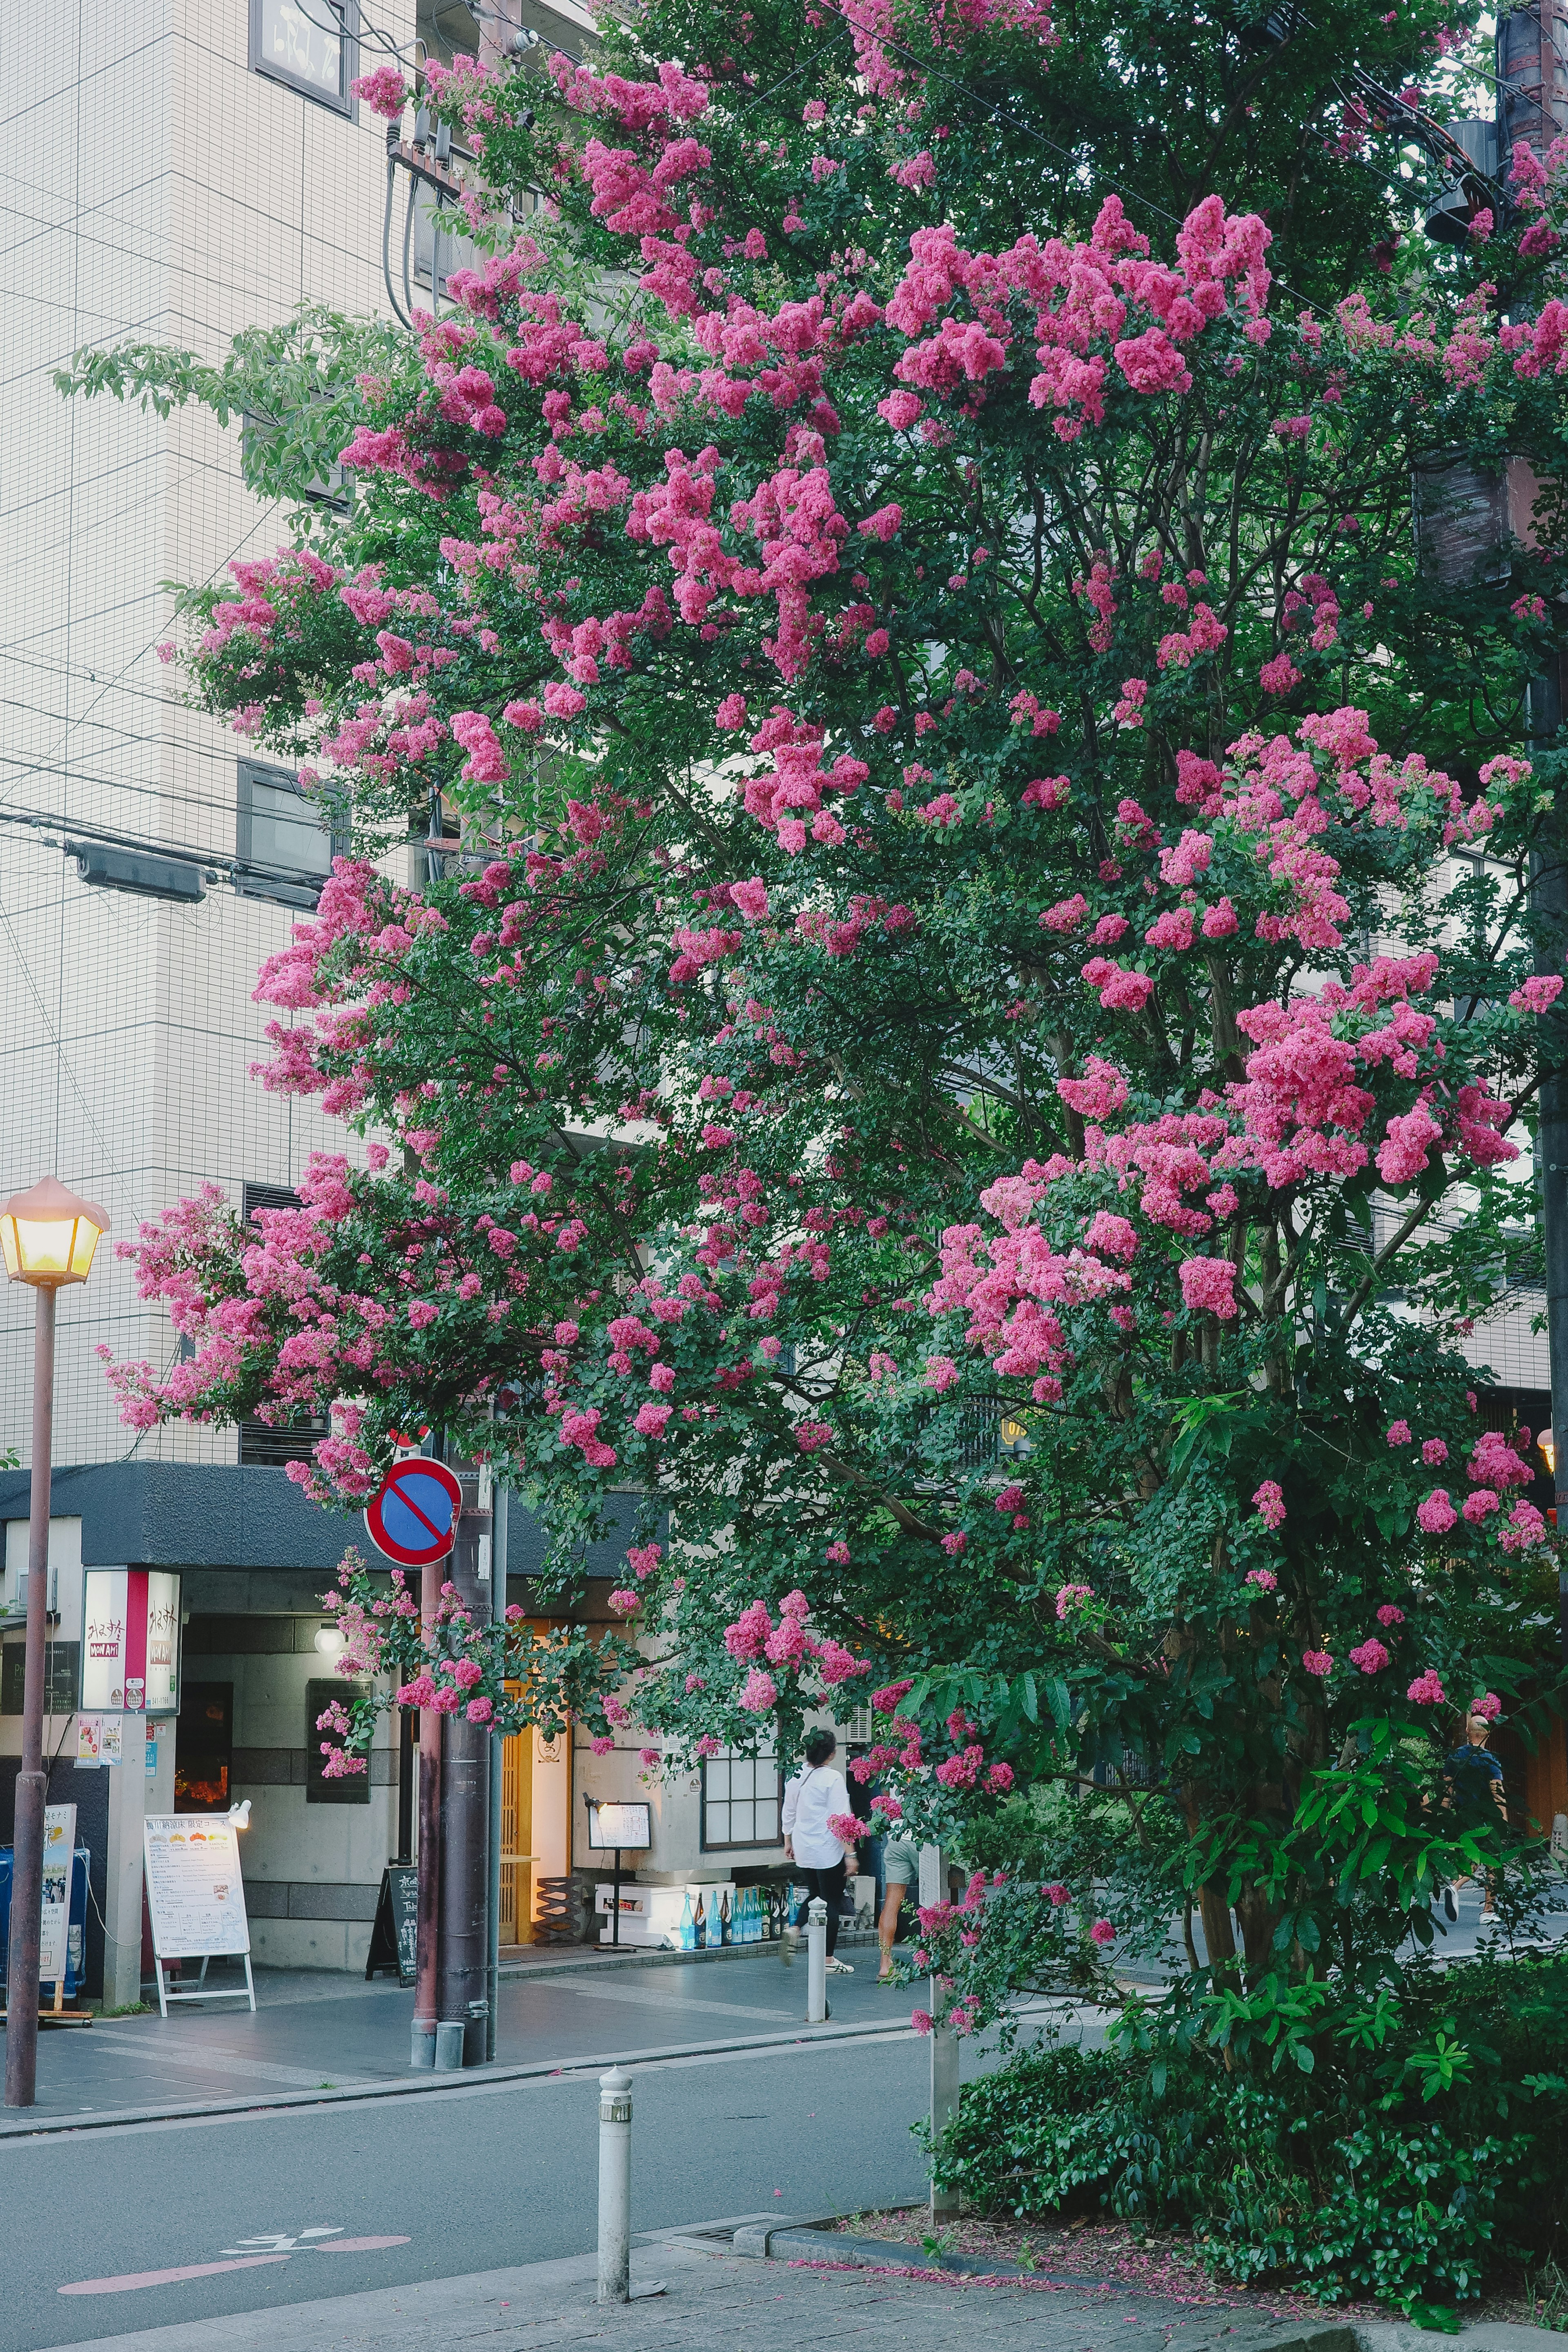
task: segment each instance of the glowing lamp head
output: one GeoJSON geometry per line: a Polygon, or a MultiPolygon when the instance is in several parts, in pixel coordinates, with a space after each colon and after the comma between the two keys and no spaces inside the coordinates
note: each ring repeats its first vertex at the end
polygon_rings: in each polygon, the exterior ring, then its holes
{"type": "Polygon", "coordinates": [[[316,1631],[313,1640],[315,1651],[322,1656],[334,1659],[342,1654],[346,1644],[346,1638],[337,1624],[324,1624],[316,1631]]]}
{"type": "Polygon", "coordinates": [[[1537,1442],[1549,1474],[1555,1475],[1555,1440],[1552,1429],[1547,1428],[1540,1432],[1537,1442]]]}
{"type": "Polygon", "coordinates": [[[74,1194],[53,1177],[47,1177],[26,1192],[12,1195],[0,1213],[0,1243],[8,1279],[38,1287],[55,1288],[87,1280],[100,1237],[110,1230],[110,1219],[102,1208],[74,1194]]]}

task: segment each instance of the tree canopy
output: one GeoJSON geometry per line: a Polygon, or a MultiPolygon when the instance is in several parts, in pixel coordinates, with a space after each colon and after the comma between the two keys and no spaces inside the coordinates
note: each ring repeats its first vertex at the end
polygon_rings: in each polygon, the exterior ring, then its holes
{"type": "MultiPolygon", "coordinates": [[[[278,1013],[266,1085],[316,1096],[367,1143],[311,1166],[300,1208],[239,1221],[216,1193],[172,1211],[136,1244],[142,1283],[195,1348],[173,1371],[116,1366],[127,1417],[333,1414],[310,1476],[318,1494],[363,1496],[412,1418],[488,1456],[549,1521],[563,1579],[614,1492],[641,1498],[619,1612],[644,1640],[637,1716],[696,1754],[880,1683],[884,1810],[973,1843],[1018,1785],[1101,1788],[1109,1801],[1051,1819],[1059,1865],[932,1929],[966,2023],[1017,1979],[1084,1975],[1110,1936],[1153,1950],[1185,1899],[1205,1937],[1172,2010],[1229,2047],[1240,2000],[1285,2018],[1292,2054],[1381,1997],[1435,1869],[1502,1852],[1509,1833],[1444,1809],[1439,1760],[1471,1696],[1500,1695],[1529,1729],[1554,1702],[1529,1433],[1480,1433],[1463,1341],[1533,1235],[1526,1145],[1563,952],[1530,908],[1531,861],[1553,855],[1557,754],[1525,759],[1525,685],[1556,662],[1556,496],[1563,427],[1562,157],[1515,149],[1510,194],[1443,251],[1410,237],[1397,110],[1382,133],[1343,98],[1353,79],[1425,70],[1455,37],[1436,8],[1269,18],[853,0],[843,11],[651,5],[584,67],[428,69],[429,93],[478,157],[479,260],[413,337],[310,326],[359,360],[349,517],[190,600],[189,687],[353,819],[361,841],[258,986],[278,1013]],[[437,794],[463,816],[459,871],[415,888],[382,856],[437,794]],[[1498,483],[1509,460],[1514,511],[1469,571],[1440,559],[1443,504],[1498,483]]],[[[89,387],[165,400],[216,394],[188,362],[146,351],[94,365],[89,387]]],[[[387,68],[365,89],[391,114],[407,93],[387,68]]]]}

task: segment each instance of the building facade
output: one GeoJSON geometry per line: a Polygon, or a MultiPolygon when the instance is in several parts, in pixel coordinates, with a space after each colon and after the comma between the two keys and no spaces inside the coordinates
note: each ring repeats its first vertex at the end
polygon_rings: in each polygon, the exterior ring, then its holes
{"type": "MultiPolygon", "coordinates": [[[[52,378],[79,352],[146,340],[219,361],[240,329],[284,325],[301,303],[386,316],[383,258],[387,126],[354,103],[348,84],[388,55],[478,49],[485,18],[444,0],[76,0],[42,16],[0,59],[12,150],[1,196],[16,276],[0,412],[0,503],[10,560],[0,572],[0,1000],[5,1002],[0,1198],[50,1171],[109,1208],[116,1239],[207,1182],[242,1211],[288,1198],[313,1149],[342,1150],[342,1129],[295,1097],[268,1094],[247,1075],[267,1050],[253,978],[315,896],[333,846],[288,773],[185,704],[159,648],[172,635],[173,583],[207,583],[287,537],[288,516],[245,488],[240,420],[225,429],[194,404],[165,417],[111,398],[62,399],[52,378]]],[[[400,1850],[399,1749],[388,1725],[364,1783],[324,1782],[312,1723],[335,1667],[321,1601],[354,1525],[306,1503],[287,1478],[277,1433],[190,1426],[136,1434],[121,1426],[96,1351],[171,1364],[177,1339],[106,1246],[87,1286],[62,1295],[57,1380],[48,1750],[53,1801],[74,1801],[93,1859],[89,1987],[133,2000],[142,1974],[140,1821],[144,1811],[253,1807],[242,1854],[256,1956],[263,1964],[362,1967],[383,1865],[400,1850]],[[182,1575],[183,1710],[117,1768],[76,1765],[83,1569],[141,1564],[182,1575]]],[[[655,1837],[643,1869],[668,1881],[779,1861],[775,1803],[715,1800],[723,1851],[705,1858],[702,1777],[644,1789],[637,1734],[604,1758],[523,1734],[504,1762],[502,1934],[525,1940],[564,1914],[542,1884],[595,1873],[584,1796],[647,1796],[655,1837]]],[[[32,1295],[0,1291],[0,1462],[5,1567],[0,1590],[0,1841],[8,1837],[20,1729],[32,1295]]],[[[517,17],[580,54],[588,22],[573,0],[520,0],[517,17]]],[[[529,1606],[537,1534],[514,1514],[505,1562],[509,1596],[529,1606]]],[[[428,304],[434,239],[423,215],[411,239],[415,299],[428,304]]],[[[621,1546],[588,1561],[590,1595],[624,1576],[621,1546]]]]}

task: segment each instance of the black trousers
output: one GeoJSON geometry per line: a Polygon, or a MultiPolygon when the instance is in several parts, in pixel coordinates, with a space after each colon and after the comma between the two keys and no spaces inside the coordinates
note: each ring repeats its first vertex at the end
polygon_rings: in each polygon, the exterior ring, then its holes
{"type": "Polygon", "coordinates": [[[796,1866],[812,1896],[821,1896],[827,1907],[826,1936],[826,1952],[830,1958],[836,1949],[840,1917],[839,1904],[847,1882],[847,1860],[841,1858],[838,1864],[828,1869],[814,1869],[796,1866]]]}

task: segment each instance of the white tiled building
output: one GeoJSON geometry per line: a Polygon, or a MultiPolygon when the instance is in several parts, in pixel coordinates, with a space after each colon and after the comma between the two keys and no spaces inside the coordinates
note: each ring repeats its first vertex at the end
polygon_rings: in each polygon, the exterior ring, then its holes
{"type": "MultiPolygon", "coordinates": [[[[172,583],[217,579],[233,558],[271,554],[288,524],[243,486],[239,433],[193,404],[164,418],[108,397],[61,399],[51,378],[78,351],[146,339],[218,361],[239,329],[284,323],[301,301],[381,315],[386,125],[347,96],[348,80],[419,34],[437,55],[477,46],[479,25],[458,0],[375,0],[360,10],[358,44],[337,37],[347,0],[80,0],[37,15],[0,53],[9,142],[0,188],[9,267],[6,358],[0,390],[0,509],[8,559],[0,573],[0,1198],[51,1171],[110,1211],[116,1238],[208,1181],[242,1206],[247,1187],[289,1188],[315,1147],[342,1148],[342,1129],[248,1079],[268,1013],[250,1001],[258,964],[283,943],[330,846],[284,775],[250,772],[243,741],[185,706],[156,648],[171,635],[172,583]],[[86,872],[201,896],[151,896],[83,877],[86,872]],[[293,884],[254,869],[297,866],[293,884]]],[[[252,1797],[245,1868],[258,1958],[342,1967],[362,1963],[381,1868],[396,1845],[396,1759],[389,1738],[352,1803],[309,1781],[308,1685],[331,1671],[316,1648],[321,1593],[351,1528],[303,1504],[258,1432],[177,1427],[138,1437],[121,1425],[94,1349],[170,1362],[174,1335],[106,1247],[88,1286],[61,1295],[56,1398],[54,1559],[59,1608],[47,1733],[54,1801],[75,1800],[98,1868],[116,1774],[75,1771],[73,1700],[82,1564],[177,1566],[184,1575],[186,1704],[178,1735],[165,1725],[144,1794],[153,1808],[252,1797]]],[[[586,1863],[584,1792],[632,1793],[636,1750],[582,1759],[515,1747],[508,1759],[509,1850],[542,1858],[508,1874],[510,1930],[527,1936],[539,1876],[586,1863]]],[[[0,1445],[24,1465],[0,1476],[9,1629],[0,1682],[0,1838],[9,1833],[11,1778],[20,1746],[18,1612],[26,1559],[32,1297],[0,1290],[0,1445]]],[[[678,1877],[698,1866],[701,1798],[685,1780],[655,1795],[653,1871],[678,1877]]],[[[576,50],[587,22],[571,0],[521,0],[522,16],[576,50]]],[[[129,1926],[110,1970],[124,1999],[139,1962],[129,1926]]],[[[722,1878],[747,1851],[728,1839],[706,1874],[722,1878]]],[[[531,1548],[515,1524],[509,1568],[525,1573],[531,1548]]],[[[771,1837],[749,1859],[778,1859],[771,1837]]]]}

